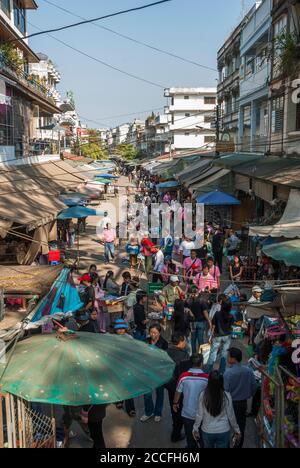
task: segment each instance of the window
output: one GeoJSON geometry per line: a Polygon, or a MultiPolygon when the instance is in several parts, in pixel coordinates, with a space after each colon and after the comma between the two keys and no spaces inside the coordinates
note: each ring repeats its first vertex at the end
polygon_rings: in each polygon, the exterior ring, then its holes
{"type": "Polygon", "coordinates": [[[272,133],[279,133],[283,131],[284,117],[284,96],[277,98],[272,101],[272,133]]]}
{"type": "Polygon", "coordinates": [[[0,0],[0,7],[3,12],[10,18],[11,12],[10,0],[0,0]]]}
{"type": "Polygon", "coordinates": [[[204,97],[204,104],[209,105],[215,105],[216,103],[216,97],[204,97]]]}
{"type": "Polygon", "coordinates": [[[186,132],[183,134],[187,137],[191,136],[190,135],[190,132],[186,132]]]}
{"type": "Polygon", "coordinates": [[[22,8],[19,0],[14,0],[14,23],[21,33],[25,35],[26,33],[26,10],[22,8]]]}
{"type": "Polygon", "coordinates": [[[215,117],[213,116],[208,115],[204,116],[204,122],[207,123],[211,123],[215,121],[215,117]]]}
{"type": "Polygon", "coordinates": [[[188,96],[184,96],[184,100],[189,100],[191,98],[188,96]]]}
{"type": "Polygon", "coordinates": [[[191,114],[190,113],[186,113],[185,116],[186,118],[187,116],[187,118],[191,116],[191,114]]]}
{"type": "Polygon", "coordinates": [[[0,95],[0,145],[5,146],[13,146],[13,127],[12,108],[11,97],[11,90],[8,86],[6,89],[6,95],[0,95]]]}

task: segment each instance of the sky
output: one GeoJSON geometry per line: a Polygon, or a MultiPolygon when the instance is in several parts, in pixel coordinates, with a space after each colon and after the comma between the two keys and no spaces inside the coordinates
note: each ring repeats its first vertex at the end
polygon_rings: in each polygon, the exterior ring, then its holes
{"type": "MultiPolygon", "coordinates": [[[[125,71],[155,83],[160,86],[148,84],[122,74],[88,58],[69,48],[46,35],[30,39],[30,44],[34,51],[46,53],[56,65],[61,74],[62,78],[59,88],[63,95],[68,91],[73,91],[78,112],[83,122],[94,128],[107,128],[131,121],[135,118],[147,118],[153,108],[155,113],[162,112],[167,101],[164,95],[164,87],[176,86],[187,87],[217,86],[217,72],[203,69],[138,45],[92,24],[88,24],[64,31],[53,33],[56,38],[88,54],[125,71]]],[[[174,1],[145,10],[103,20],[97,24],[112,29],[118,32],[212,68],[217,68],[216,59],[218,50],[242,17],[242,11],[246,12],[255,1],[249,0],[172,0],[174,1]]],[[[93,18],[117,11],[151,3],[151,0],[63,0],[48,0],[53,3],[87,19],[93,18]]],[[[39,7],[37,11],[28,11],[28,33],[37,32],[36,26],[42,30],[54,28],[81,21],[72,15],[62,11],[42,0],[36,0],[39,7]]]]}

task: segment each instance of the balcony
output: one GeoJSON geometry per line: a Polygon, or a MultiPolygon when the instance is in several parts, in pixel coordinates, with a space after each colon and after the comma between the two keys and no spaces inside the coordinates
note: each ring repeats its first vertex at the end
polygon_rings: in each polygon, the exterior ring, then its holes
{"type": "Polygon", "coordinates": [[[51,91],[41,84],[35,79],[30,75],[23,70],[15,68],[13,63],[8,63],[5,58],[0,56],[0,72],[7,76],[16,82],[17,86],[24,92],[30,96],[32,94],[31,98],[35,101],[41,101],[51,107],[51,113],[59,113],[59,109],[56,108],[56,104],[55,100],[52,95],[51,91]]]}
{"type": "Polygon", "coordinates": [[[270,74],[270,67],[268,62],[263,67],[259,69],[254,73],[250,75],[240,82],[240,100],[247,96],[252,94],[262,89],[267,87],[270,74]]]}
{"type": "Polygon", "coordinates": [[[241,56],[245,55],[250,49],[254,47],[257,42],[261,39],[261,37],[268,33],[270,27],[272,23],[271,13],[272,9],[272,0],[262,0],[261,5],[253,7],[252,14],[248,23],[244,28],[242,32],[241,41],[241,56]]]}
{"type": "Polygon", "coordinates": [[[227,77],[220,83],[219,83],[217,91],[218,93],[219,94],[225,91],[238,88],[239,84],[239,78],[240,80],[239,73],[239,69],[235,71],[227,77]]]}

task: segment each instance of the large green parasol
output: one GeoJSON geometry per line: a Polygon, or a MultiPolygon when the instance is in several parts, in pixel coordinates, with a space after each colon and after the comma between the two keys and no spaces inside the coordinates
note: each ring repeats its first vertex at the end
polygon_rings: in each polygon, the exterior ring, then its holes
{"type": "Polygon", "coordinates": [[[30,402],[74,406],[108,404],[133,398],[146,394],[168,382],[172,376],[175,365],[166,353],[156,348],[124,336],[103,335],[86,333],[78,333],[78,339],[70,340],[66,342],[60,341],[53,335],[39,335],[20,342],[16,347],[11,360],[1,382],[3,390],[30,402]]]}

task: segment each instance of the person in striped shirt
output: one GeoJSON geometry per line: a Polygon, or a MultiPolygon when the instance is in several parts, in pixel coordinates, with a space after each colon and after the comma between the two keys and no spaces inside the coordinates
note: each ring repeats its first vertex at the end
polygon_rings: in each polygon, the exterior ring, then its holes
{"type": "Polygon", "coordinates": [[[175,395],[173,408],[175,412],[179,411],[181,398],[183,397],[183,406],[181,414],[184,422],[184,425],[187,442],[187,448],[192,449],[197,448],[197,444],[193,436],[193,427],[195,423],[198,406],[198,403],[200,395],[206,388],[208,384],[208,374],[203,373],[204,363],[204,359],[202,355],[197,354],[192,356],[192,368],[187,372],[182,374],[178,382],[178,383],[175,395]]]}

